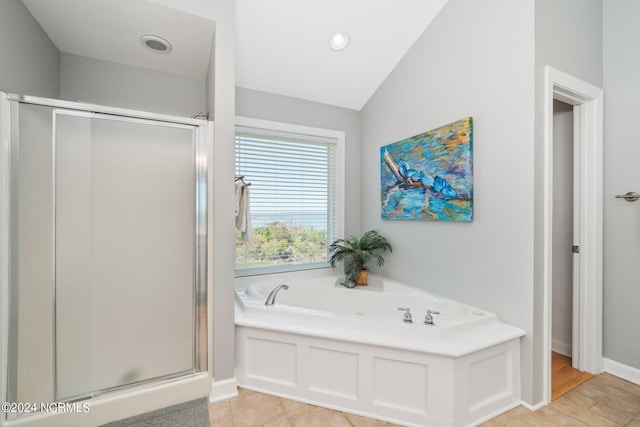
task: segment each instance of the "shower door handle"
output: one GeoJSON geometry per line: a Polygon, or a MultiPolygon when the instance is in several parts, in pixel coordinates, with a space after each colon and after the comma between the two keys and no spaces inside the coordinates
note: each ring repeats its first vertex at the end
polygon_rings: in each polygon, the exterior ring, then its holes
{"type": "Polygon", "coordinates": [[[634,202],[640,199],[640,194],[639,194],[635,192],[627,192],[626,194],[622,195],[616,195],[615,198],[620,199],[618,198],[622,198],[629,202],[634,202]]]}

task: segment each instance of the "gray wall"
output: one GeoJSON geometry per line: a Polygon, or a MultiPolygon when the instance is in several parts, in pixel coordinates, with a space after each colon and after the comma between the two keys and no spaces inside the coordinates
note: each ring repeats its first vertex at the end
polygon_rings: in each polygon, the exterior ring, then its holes
{"type": "Polygon", "coordinates": [[[60,92],[59,63],[59,51],[20,0],[1,0],[0,8],[0,91],[11,93],[57,98],[60,92]]]}
{"type": "MultiPolygon", "coordinates": [[[[548,65],[602,88],[602,13],[601,0],[535,0],[535,84],[533,88],[535,95],[535,178],[534,237],[535,241],[534,270],[534,328],[535,332],[533,360],[540,361],[549,356],[544,354],[542,336],[544,317],[543,270],[544,190],[544,67],[548,65]]],[[[534,384],[534,396],[542,397],[542,380],[534,384]]],[[[543,377],[542,365],[538,362],[533,373],[534,378],[543,377]]]]}
{"type": "Polygon", "coordinates": [[[79,56],[62,52],[60,56],[60,97],[65,100],[86,102],[110,106],[188,117],[205,110],[205,81],[147,69],[79,56]]]}
{"type": "Polygon", "coordinates": [[[237,87],[236,92],[236,114],[240,116],[315,127],[343,131],[345,132],[345,162],[346,166],[345,187],[346,200],[345,217],[345,235],[356,235],[361,232],[360,227],[360,113],[354,110],[278,95],[237,87]]]}
{"type": "MultiPolygon", "coordinates": [[[[550,65],[573,76],[597,86],[602,87],[603,75],[602,0],[535,0],[535,38],[536,76],[539,77],[543,71],[544,65],[550,65]]],[[[535,92],[542,94],[542,89],[535,92]]]]}
{"type": "Polygon", "coordinates": [[[213,376],[215,381],[234,378],[235,364],[234,284],[235,246],[235,226],[233,209],[228,208],[235,203],[234,179],[235,167],[235,0],[221,0],[212,3],[207,2],[209,15],[204,15],[216,21],[216,29],[214,47],[207,77],[207,105],[211,116],[215,121],[214,129],[215,133],[213,159],[213,226],[211,235],[213,243],[210,268],[213,282],[212,345],[213,376]]]}
{"type": "Polygon", "coordinates": [[[640,27],[637,20],[640,15],[640,3],[636,0],[604,0],[604,96],[605,124],[604,147],[605,151],[604,172],[604,349],[605,357],[640,370],[640,340],[637,327],[640,323],[640,311],[637,306],[640,299],[640,280],[636,272],[640,254],[640,202],[630,203],[616,199],[612,196],[630,191],[640,192],[640,169],[637,162],[640,157],[640,146],[636,124],[638,120],[638,101],[640,97],[640,57],[637,52],[640,41],[640,27]]]}
{"type": "Polygon", "coordinates": [[[540,364],[533,357],[533,228],[534,148],[533,1],[488,0],[481,2],[470,0],[450,0],[362,110],[362,154],[361,230],[377,229],[389,238],[394,249],[381,273],[402,281],[497,313],[502,320],[526,330],[527,335],[523,340],[521,361],[523,398],[527,403],[538,403],[542,396],[533,394],[534,383],[541,381],[541,375],[533,376],[534,364],[540,364]],[[380,219],[379,147],[460,119],[472,115],[474,122],[474,172],[475,218],[472,223],[405,221],[384,221],[380,219]]]}

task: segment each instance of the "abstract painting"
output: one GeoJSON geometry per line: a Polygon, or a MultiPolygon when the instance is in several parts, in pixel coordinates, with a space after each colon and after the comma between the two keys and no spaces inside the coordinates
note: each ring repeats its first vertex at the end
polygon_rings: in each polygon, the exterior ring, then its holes
{"type": "Polygon", "coordinates": [[[420,220],[473,221],[473,180],[472,157],[473,127],[472,118],[468,117],[424,133],[380,147],[381,187],[381,219],[420,220]]]}

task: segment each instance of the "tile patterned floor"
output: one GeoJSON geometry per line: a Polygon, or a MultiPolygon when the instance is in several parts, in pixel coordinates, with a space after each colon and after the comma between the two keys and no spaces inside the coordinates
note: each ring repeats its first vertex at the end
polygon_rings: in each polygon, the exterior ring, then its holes
{"type": "Polygon", "coordinates": [[[532,412],[520,407],[499,416],[482,425],[483,427],[542,426],[591,426],[595,427],[618,426],[640,427],[640,386],[631,383],[606,373],[596,376],[537,411],[532,412]]]}
{"type": "Polygon", "coordinates": [[[363,427],[399,427],[397,425],[324,408],[238,388],[239,396],[228,400],[209,404],[211,427],[363,427]]]}
{"type": "MultiPolygon", "coordinates": [[[[482,427],[557,426],[583,426],[602,427],[613,426],[640,427],[640,386],[628,382],[608,374],[602,374],[595,377],[559,398],[549,405],[534,412],[520,406],[481,425],[482,427]]],[[[239,397],[209,404],[210,427],[393,427],[397,425],[276,397],[239,388],[239,397]]]]}

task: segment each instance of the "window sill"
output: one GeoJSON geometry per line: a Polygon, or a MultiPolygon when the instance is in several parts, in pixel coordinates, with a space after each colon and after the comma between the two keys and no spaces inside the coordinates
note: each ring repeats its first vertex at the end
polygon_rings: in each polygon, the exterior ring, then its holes
{"type": "Polygon", "coordinates": [[[253,271],[249,274],[243,274],[241,275],[236,272],[235,283],[235,288],[240,288],[245,287],[262,280],[295,282],[294,281],[320,276],[325,277],[330,276],[334,276],[341,273],[337,269],[333,269],[329,264],[316,264],[314,265],[309,265],[304,268],[299,268],[282,271],[284,270],[275,271],[273,270],[266,272],[264,268],[262,272],[253,271]]]}

